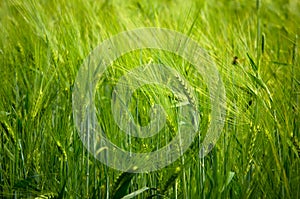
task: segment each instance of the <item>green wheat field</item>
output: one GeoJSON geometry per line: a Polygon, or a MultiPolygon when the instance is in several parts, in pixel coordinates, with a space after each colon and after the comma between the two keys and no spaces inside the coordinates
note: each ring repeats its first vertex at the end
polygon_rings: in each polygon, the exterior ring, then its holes
{"type": "Polygon", "coordinates": [[[300,2],[296,0],[223,0],[200,1],[182,0],[128,0],[108,0],[102,1],[82,0],[0,0],[0,198],[142,198],[273,198],[300,198],[300,14],[300,2]],[[173,105],[181,101],[167,89],[156,85],[147,85],[136,90],[133,94],[129,109],[136,123],[142,126],[147,125],[150,121],[149,111],[156,102],[160,102],[166,109],[167,121],[163,129],[152,138],[140,139],[125,135],[115,123],[111,110],[111,98],[113,89],[120,78],[136,66],[152,63],[162,63],[170,66],[180,73],[185,80],[178,79],[184,87],[188,83],[197,97],[195,104],[201,116],[199,131],[187,151],[176,161],[166,167],[156,171],[140,173],[123,172],[110,168],[96,159],[83,145],[73,119],[72,98],[74,83],[80,67],[89,53],[103,41],[121,32],[142,27],[155,27],[171,29],[186,35],[196,41],[202,48],[206,50],[216,65],[225,87],[226,95],[226,115],[221,135],[215,146],[209,154],[203,158],[199,157],[200,144],[205,136],[211,119],[210,112],[212,108],[209,99],[209,92],[206,84],[193,65],[169,52],[153,49],[138,50],[124,55],[110,65],[98,83],[95,98],[97,110],[97,120],[110,140],[121,148],[135,152],[152,152],[164,146],[177,134],[177,107],[173,105]]]}

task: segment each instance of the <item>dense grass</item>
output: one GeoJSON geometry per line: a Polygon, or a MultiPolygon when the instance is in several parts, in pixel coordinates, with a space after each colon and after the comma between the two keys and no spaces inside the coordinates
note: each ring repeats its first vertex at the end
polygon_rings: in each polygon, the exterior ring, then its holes
{"type": "MultiPolygon", "coordinates": [[[[299,115],[300,75],[299,47],[300,21],[300,4],[297,0],[255,1],[214,1],[120,1],[108,1],[31,1],[9,0],[0,2],[0,81],[0,197],[15,198],[39,197],[68,198],[118,198],[138,190],[141,192],[138,198],[230,198],[300,198],[300,119],[299,115]],[[110,110],[110,102],[111,92],[118,79],[134,66],[151,62],[167,63],[181,73],[194,89],[199,99],[199,111],[202,116],[199,135],[182,158],[165,168],[155,172],[139,174],[123,173],[107,167],[94,158],[83,146],[73,122],[72,107],[72,91],[77,72],[83,61],[90,51],[104,40],[124,30],[150,26],[167,28],[179,31],[191,37],[210,53],[217,65],[226,89],[227,103],[227,114],[222,135],[211,153],[203,159],[199,159],[199,146],[209,123],[210,106],[207,99],[208,91],[200,76],[195,74],[195,69],[183,60],[169,53],[153,50],[146,50],[125,55],[110,67],[105,76],[101,80],[96,97],[103,100],[99,105],[99,120],[108,136],[119,145],[134,151],[151,151],[169,141],[176,132],[176,110],[169,110],[170,118],[164,131],[167,134],[140,141],[132,139],[132,148],[126,144],[128,139],[114,123],[110,110]],[[234,55],[239,57],[238,63],[232,64],[234,55]]],[[[149,86],[134,93],[132,109],[137,111],[134,115],[135,119],[143,125],[149,122],[147,115],[153,99],[159,98],[162,103],[170,103],[163,100],[171,95],[167,90],[149,86]]]]}

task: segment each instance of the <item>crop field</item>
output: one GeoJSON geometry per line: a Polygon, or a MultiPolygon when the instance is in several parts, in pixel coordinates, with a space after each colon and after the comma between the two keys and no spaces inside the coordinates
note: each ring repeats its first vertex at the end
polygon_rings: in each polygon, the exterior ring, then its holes
{"type": "Polygon", "coordinates": [[[300,1],[296,0],[145,0],[85,0],[0,0],[0,198],[125,198],[171,198],[300,198],[300,1]]]}

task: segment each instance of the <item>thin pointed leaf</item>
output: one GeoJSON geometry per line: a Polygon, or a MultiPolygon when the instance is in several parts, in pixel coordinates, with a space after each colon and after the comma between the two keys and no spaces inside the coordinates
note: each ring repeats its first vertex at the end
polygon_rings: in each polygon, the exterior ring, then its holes
{"type": "Polygon", "coordinates": [[[130,199],[137,196],[138,195],[150,189],[149,187],[144,187],[127,195],[121,198],[124,199],[130,199]]]}
{"type": "Polygon", "coordinates": [[[247,52],[247,56],[250,62],[252,68],[256,73],[258,71],[258,67],[257,66],[253,60],[247,52]]]}

